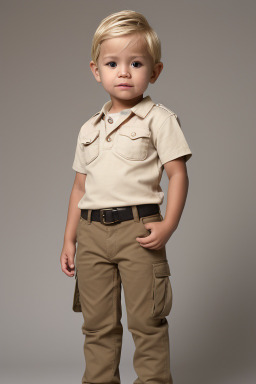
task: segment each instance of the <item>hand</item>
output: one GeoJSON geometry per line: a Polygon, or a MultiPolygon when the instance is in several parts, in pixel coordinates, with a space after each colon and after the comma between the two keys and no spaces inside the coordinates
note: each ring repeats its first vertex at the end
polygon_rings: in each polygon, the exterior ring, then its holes
{"type": "Polygon", "coordinates": [[[75,268],[74,264],[74,260],[76,248],[76,244],[71,241],[69,242],[66,241],[63,246],[60,259],[61,267],[62,271],[68,276],[70,277],[74,276],[74,272],[75,268]]]}
{"type": "Polygon", "coordinates": [[[164,247],[167,242],[174,231],[174,229],[170,228],[170,226],[164,220],[160,222],[145,223],[144,225],[146,229],[151,231],[150,235],[146,237],[137,237],[136,239],[140,244],[142,246],[146,248],[158,250],[164,247]]]}

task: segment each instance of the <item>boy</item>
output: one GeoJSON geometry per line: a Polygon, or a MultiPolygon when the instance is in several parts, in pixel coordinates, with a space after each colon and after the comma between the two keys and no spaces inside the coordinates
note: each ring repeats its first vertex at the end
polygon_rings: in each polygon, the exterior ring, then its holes
{"type": "Polygon", "coordinates": [[[76,175],[70,198],[67,221],[61,258],[62,271],[69,276],[76,276],[73,310],[82,312],[84,320],[82,331],[85,336],[84,351],[86,367],[81,383],[120,383],[119,365],[121,353],[123,328],[121,322],[121,287],[123,287],[129,328],[136,346],[133,362],[137,377],[133,384],[172,384],[167,316],[172,308],[172,293],[169,264],[166,255],[165,245],[177,227],[184,207],[188,189],[188,178],[185,164],[192,154],[179,125],[176,114],[162,105],[154,103],[150,97],[142,96],[150,83],[154,84],[162,70],[160,41],[142,14],[126,10],[111,15],[102,20],[93,37],[91,69],[96,81],[102,84],[111,99],[80,128],[73,165],[76,175]],[[164,195],[159,185],[164,167],[169,179],[166,214],[163,220],[159,206],[163,201],[164,195]],[[73,260],[77,241],[76,266],[73,260]]]}

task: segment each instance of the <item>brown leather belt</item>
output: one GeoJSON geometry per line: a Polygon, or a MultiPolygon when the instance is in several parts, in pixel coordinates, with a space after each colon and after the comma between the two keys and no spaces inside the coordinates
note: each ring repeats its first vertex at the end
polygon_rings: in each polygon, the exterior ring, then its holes
{"type": "MultiPolygon", "coordinates": [[[[100,222],[107,225],[111,224],[115,224],[124,221],[130,220],[134,218],[132,210],[132,206],[126,206],[124,207],[115,207],[99,209],[92,209],[91,214],[91,220],[100,222]]],[[[139,218],[155,214],[160,213],[160,209],[158,204],[145,204],[136,206],[138,211],[139,218]]],[[[88,209],[81,209],[81,217],[87,220],[88,214],[88,209]]]]}

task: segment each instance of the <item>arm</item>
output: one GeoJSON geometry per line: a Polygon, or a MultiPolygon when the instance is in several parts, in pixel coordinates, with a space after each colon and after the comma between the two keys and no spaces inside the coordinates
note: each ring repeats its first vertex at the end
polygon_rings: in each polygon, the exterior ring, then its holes
{"type": "Polygon", "coordinates": [[[182,156],[179,158],[174,160],[166,163],[164,165],[165,170],[169,179],[168,191],[167,196],[167,204],[165,217],[163,222],[165,222],[167,228],[169,228],[171,234],[177,229],[186,201],[188,191],[189,183],[187,172],[186,164],[182,156]]]}
{"type": "Polygon", "coordinates": [[[186,164],[183,157],[178,158],[165,163],[164,166],[166,172],[169,179],[166,213],[163,221],[159,222],[145,223],[145,228],[151,230],[151,234],[147,237],[137,238],[142,246],[152,249],[159,249],[163,247],[177,228],[184,208],[188,190],[189,182],[187,173],[186,164]]]}
{"type": "Polygon", "coordinates": [[[76,174],[74,182],[70,196],[69,203],[65,232],[64,237],[64,241],[60,259],[61,264],[61,268],[64,273],[71,277],[74,275],[74,261],[76,246],[76,231],[79,220],[80,219],[81,211],[77,206],[79,201],[85,193],[85,186],[86,174],[76,172],[76,174]]]}

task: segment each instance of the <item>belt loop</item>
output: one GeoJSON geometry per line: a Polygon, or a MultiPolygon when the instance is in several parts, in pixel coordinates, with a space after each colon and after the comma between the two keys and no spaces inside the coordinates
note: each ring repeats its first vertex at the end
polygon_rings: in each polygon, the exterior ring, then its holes
{"type": "Polygon", "coordinates": [[[136,205],[134,205],[133,204],[132,209],[134,220],[135,222],[139,222],[140,220],[138,210],[136,205]]]}
{"type": "Polygon", "coordinates": [[[87,224],[91,224],[91,215],[92,209],[88,209],[87,222],[87,224]]]}

